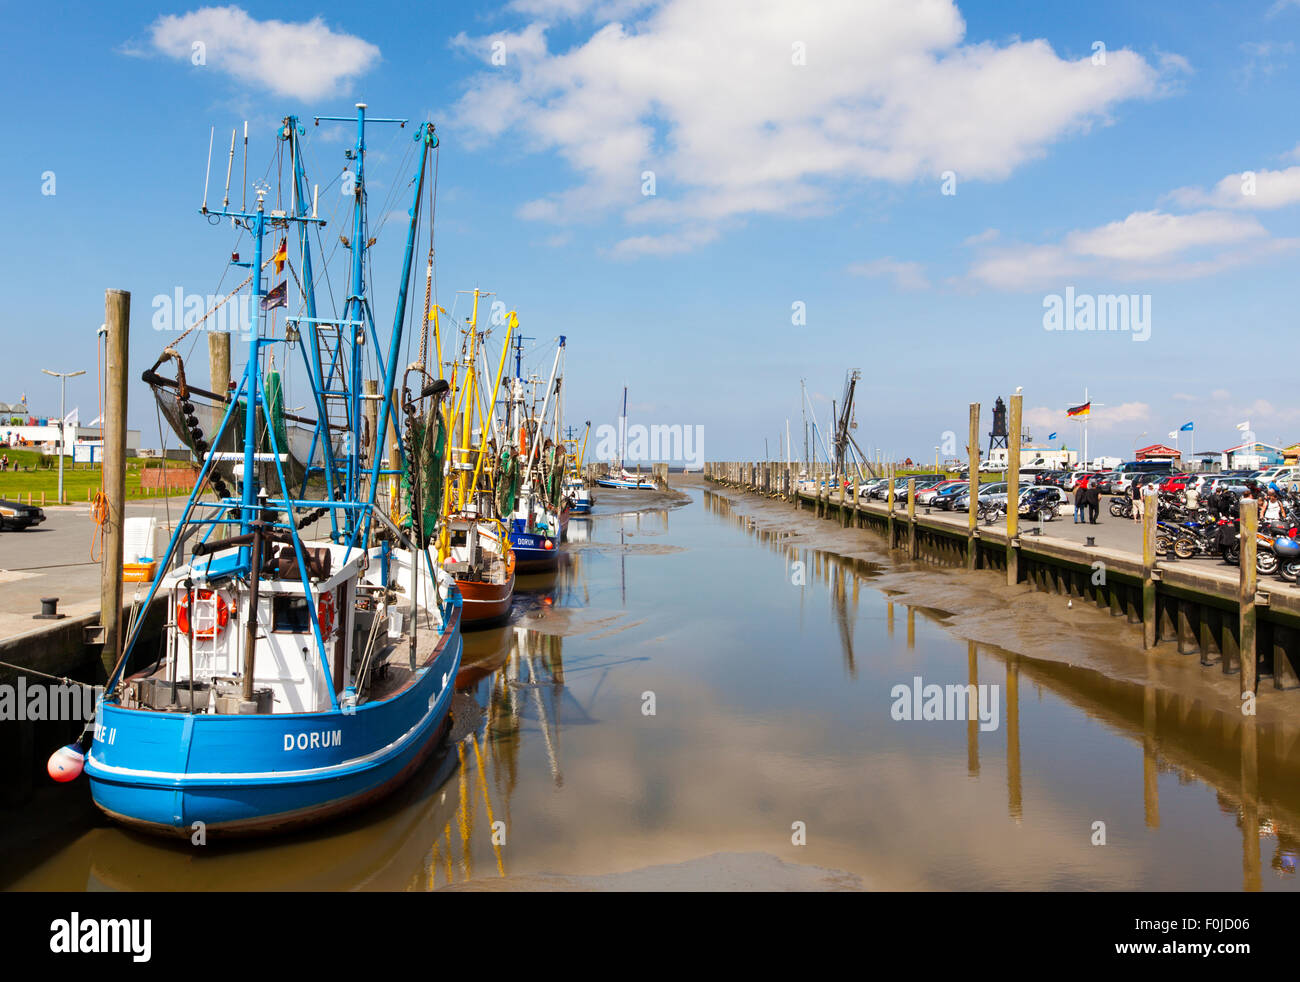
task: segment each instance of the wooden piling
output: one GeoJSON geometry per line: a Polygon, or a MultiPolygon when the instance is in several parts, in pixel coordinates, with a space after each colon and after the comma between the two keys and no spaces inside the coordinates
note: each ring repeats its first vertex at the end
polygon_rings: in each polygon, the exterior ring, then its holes
{"type": "Polygon", "coordinates": [[[1142,525],[1142,597],[1143,619],[1143,643],[1145,649],[1154,648],[1157,642],[1156,589],[1154,575],[1156,556],[1157,505],[1155,495],[1149,495],[1144,502],[1142,525]]]}
{"type": "Polygon", "coordinates": [[[1019,582],[1018,515],[1019,482],[1022,418],[1022,396],[1018,393],[1011,396],[1010,407],[1007,483],[1007,514],[1006,523],[1007,545],[1007,581],[1009,585],[1015,585],[1019,582]]]}
{"type": "Polygon", "coordinates": [[[909,478],[907,485],[908,548],[909,558],[916,559],[918,555],[918,548],[916,514],[916,478],[909,478]]]}
{"type": "Polygon", "coordinates": [[[889,548],[893,549],[895,544],[894,511],[895,495],[894,490],[894,465],[889,463],[886,467],[887,475],[887,506],[888,512],[887,529],[889,548]]]}
{"type": "Polygon", "coordinates": [[[209,357],[210,390],[223,398],[229,392],[231,357],[231,335],[225,332],[211,331],[207,334],[209,357]]]}
{"type": "Polygon", "coordinates": [[[1240,693],[1255,692],[1257,687],[1257,653],[1256,646],[1257,616],[1255,599],[1257,586],[1256,550],[1256,537],[1258,525],[1258,504],[1255,499],[1243,499],[1239,505],[1239,633],[1238,644],[1240,663],[1240,693]]]}
{"type": "Polygon", "coordinates": [[[382,441],[377,439],[379,407],[379,381],[370,379],[363,379],[362,415],[365,422],[364,443],[362,450],[362,460],[366,473],[362,480],[363,499],[368,499],[369,481],[369,469],[375,458],[382,441]]]}
{"type": "Polygon", "coordinates": [[[101,658],[106,674],[112,673],[122,649],[122,569],[124,554],[124,510],[126,463],[127,385],[128,380],[130,292],[111,289],[105,293],[106,359],[106,389],[103,419],[104,449],[102,476],[106,507],[101,574],[101,624],[103,628],[103,644],[101,658]]]}
{"type": "Polygon", "coordinates": [[[969,419],[968,464],[969,465],[968,486],[969,498],[966,565],[968,569],[975,570],[978,566],[978,543],[977,530],[978,518],[977,514],[979,478],[978,468],[979,464],[979,439],[980,403],[971,403],[969,419]]]}

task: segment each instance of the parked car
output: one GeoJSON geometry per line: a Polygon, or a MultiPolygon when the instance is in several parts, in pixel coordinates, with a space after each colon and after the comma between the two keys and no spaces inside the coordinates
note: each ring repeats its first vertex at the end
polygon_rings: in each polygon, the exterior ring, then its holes
{"type": "Polygon", "coordinates": [[[946,510],[952,510],[956,499],[969,489],[969,480],[963,480],[955,482],[937,491],[931,502],[931,507],[946,510]]]}
{"type": "Polygon", "coordinates": [[[1300,467],[1290,466],[1275,466],[1256,472],[1253,476],[1259,482],[1264,484],[1274,482],[1281,486],[1300,480],[1300,467]]]}
{"type": "Polygon", "coordinates": [[[859,487],[859,496],[868,498],[872,496],[872,491],[886,484],[887,478],[872,478],[862,483],[859,487]]]}
{"type": "Polygon", "coordinates": [[[923,505],[931,505],[941,490],[952,487],[961,487],[965,486],[965,482],[949,479],[929,486],[923,489],[919,489],[917,493],[917,503],[923,505]]]}
{"type": "Polygon", "coordinates": [[[1111,471],[1105,471],[1097,474],[1090,482],[1089,487],[1094,487],[1102,494],[1108,494],[1113,492],[1114,483],[1119,476],[1117,472],[1111,471]]]}
{"type": "MultiPolygon", "coordinates": [[[[978,496],[979,502],[986,503],[1005,502],[1009,486],[1004,482],[995,482],[983,485],[979,488],[978,496]]],[[[958,494],[952,505],[952,509],[956,511],[969,510],[969,493],[968,489],[958,494]]]]}
{"type": "Polygon", "coordinates": [[[42,508],[6,500],[0,500],[0,531],[22,531],[40,524],[47,518],[42,508]]]}

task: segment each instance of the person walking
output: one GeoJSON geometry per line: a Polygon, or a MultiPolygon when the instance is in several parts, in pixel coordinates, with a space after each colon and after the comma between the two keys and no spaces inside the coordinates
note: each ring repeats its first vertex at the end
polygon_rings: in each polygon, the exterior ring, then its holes
{"type": "Polygon", "coordinates": [[[1074,523],[1078,524],[1084,522],[1084,509],[1088,500],[1086,488],[1082,483],[1077,483],[1074,494],[1074,523]]]}
{"type": "Polygon", "coordinates": [[[1100,511],[1101,501],[1101,493],[1099,489],[1090,482],[1089,486],[1086,490],[1086,502],[1088,509],[1090,524],[1097,524],[1100,511]]]}
{"type": "Polygon", "coordinates": [[[1143,504],[1142,493],[1142,485],[1140,477],[1135,477],[1131,487],[1132,507],[1132,517],[1135,522],[1141,523],[1142,519],[1143,504]]]}

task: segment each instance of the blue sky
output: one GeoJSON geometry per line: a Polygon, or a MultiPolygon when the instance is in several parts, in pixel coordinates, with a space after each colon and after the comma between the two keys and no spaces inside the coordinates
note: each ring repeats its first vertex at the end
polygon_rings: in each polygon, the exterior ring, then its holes
{"type": "MultiPolygon", "coordinates": [[[[94,416],[95,336],[106,286],[133,292],[132,367],[147,368],[168,338],[150,328],[151,298],[174,292],[215,293],[233,239],[198,216],[210,126],[217,130],[210,198],[219,200],[230,129],[250,120],[250,172],[261,175],[282,115],[349,114],[358,100],[378,115],[433,119],[439,126],[438,281],[444,307],[476,284],[517,309],[542,371],[550,338],[568,335],[569,420],[613,423],[626,382],[635,423],[702,424],[707,458],[760,457],[786,427],[800,430],[799,380],[805,377],[823,419],[849,368],[862,369],[856,438],[865,446],[927,461],[948,430],[962,447],[969,401],[985,405],[1022,385],[1032,435],[1078,439],[1062,410],[1092,395],[1091,450],[1122,456],[1194,419],[1198,450],[1229,445],[1246,419],[1265,441],[1300,439],[1288,343],[1296,327],[1293,271],[1300,260],[1300,128],[1295,123],[1300,2],[1087,4],[728,0],[518,0],[503,4],[253,4],[221,8],[124,3],[10,9],[2,42],[15,118],[0,169],[8,349],[0,365],[0,402],[26,392],[37,412],[57,407],[57,383],[38,369],[91,370],[69,385],[69,403],[94,416]],[[1150,296],[1150,334],[1045,331],[1045,297],[1075,294],[1150,296]],[[203,37],[205,64],[191,64],[191,38],[203,37]],[[306,39],[323,55],[301,57],[306,39]]],[[[393,220],[374,252],[379,317],[391,317],[403,230],[393,220]]],[[[406,144],[382,132],[372,137],[372,210],[389,193],[406,144]]],[[[311,179],[326,185],[341,168],[344,140],[309,127],[311,179]]],[[[131,422],[156,443],[152,401],[139,383],[131,389],[131,422]]]]}

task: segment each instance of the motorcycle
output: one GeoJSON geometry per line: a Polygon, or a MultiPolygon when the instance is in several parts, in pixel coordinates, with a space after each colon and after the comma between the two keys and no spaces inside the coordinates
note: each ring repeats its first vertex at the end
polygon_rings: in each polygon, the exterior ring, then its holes
{"type": "Polygon", "coordinates": [[[1279,574],[1284,580],[1294,583],[1300,578],[1300,540],[1295,537],[1295,529],[1291,529],[1289,535],[1280,535],[1274,539],[1274,549],[1279,561],[1279,574]]]}

